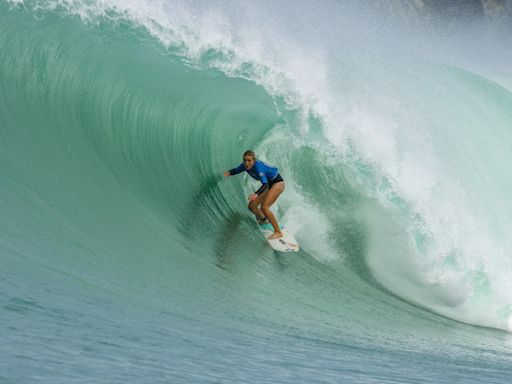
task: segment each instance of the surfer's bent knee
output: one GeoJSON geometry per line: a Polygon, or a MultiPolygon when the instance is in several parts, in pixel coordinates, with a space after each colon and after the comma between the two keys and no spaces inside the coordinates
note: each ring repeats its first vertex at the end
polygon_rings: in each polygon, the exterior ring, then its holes
{"type": "Polygon", "coordinates": [[[251,212],[252,211],[257,208],[258,204],[257,205],[256,201],[251,201],[250,203],[249,201],[248,208],[251,212]]]}

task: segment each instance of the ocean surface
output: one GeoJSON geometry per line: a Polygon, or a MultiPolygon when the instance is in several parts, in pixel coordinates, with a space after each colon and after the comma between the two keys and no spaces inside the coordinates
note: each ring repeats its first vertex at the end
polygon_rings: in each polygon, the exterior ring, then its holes
{"type": "Polygon", "coordinates": [[[473,18],[448,20],[423,14],[409,2],[390,1],[188,2],[117,0],[0,0],[0,383],[512,383],[512,56],[510,39],[496,22],[473,18]],[[223,179],[222,172],[239,164],[244,150],[253,149],[261,159],[278,166],[287,186],[273,210],[302,246],[297,254],[276,254],[263,239],[247,209],[247,195],[259,186],[245,175],[223,179]]]}

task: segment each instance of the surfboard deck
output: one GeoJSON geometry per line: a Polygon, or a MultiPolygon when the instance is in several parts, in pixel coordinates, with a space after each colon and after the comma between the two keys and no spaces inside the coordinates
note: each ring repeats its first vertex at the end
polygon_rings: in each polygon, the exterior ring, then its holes
{"type": "Polygon", "coordinates": [[[275,250],[279,252],[299,252],[299,245],[294,236],[290,233],[281,225],[281,230],[284,236],[278,239],[270,240],[267,237],[274,233],[273,228],[271,224],[267,224],[259,225],[258,226],[263,235],[271,247],[275,250]]]}

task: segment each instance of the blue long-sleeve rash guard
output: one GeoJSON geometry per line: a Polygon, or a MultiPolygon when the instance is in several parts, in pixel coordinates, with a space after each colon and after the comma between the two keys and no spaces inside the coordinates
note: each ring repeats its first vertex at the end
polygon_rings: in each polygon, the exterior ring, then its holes
{"type": "Polygon", "coordinates": [[[268,189],[268,185],[269,181],[273,180],[278,174],[278,168],[265,163],[265,162],[259,160],[255,160],[253,167],[247,170],[242,162],[238,167],[229,170],[230,175],[235,175],[244,171],[246,171],[250,176],[256,180],[261,182],[262,186],[255,192],[259,195],[268,189]]]}

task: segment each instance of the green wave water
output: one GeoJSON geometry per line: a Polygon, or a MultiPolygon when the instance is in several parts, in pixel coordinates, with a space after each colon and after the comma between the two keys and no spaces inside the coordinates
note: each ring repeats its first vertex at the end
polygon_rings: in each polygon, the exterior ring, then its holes
{"type": "MultiPolygon", "coordinates": [[[[242,51],[223,37],[204,43],[205,35],[148,17],[146,8],[134,8],[73,1],[67,2],[12,2],[0,4],[0,263],[0,382],[281,382],[369,382],[504,383],[511,374],[510,331],[509,226],[508,170],[512,95],[503,85],[475,73],[452,66],[421,61],[386,64],[352,58],[331,63],[326,81],[319,61],[313,87],[293,69],[282,68],[267,57],[252,61],[253,50],[242,51]],[[275,254],[263,240],[246,207],[245,194],[254,186],[243,177],[224,179],[221,172],[237,164],[243,151],[249,148],[280,167],[287,187],[276,208],[283,223],[295,234],[303,250],[297,255],[275,254]]],[[[147,7],[158,14],[160,8],[151,3],[147,7]]]]}

